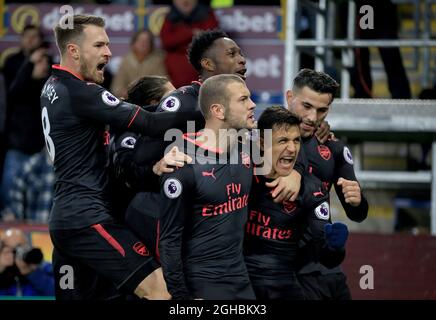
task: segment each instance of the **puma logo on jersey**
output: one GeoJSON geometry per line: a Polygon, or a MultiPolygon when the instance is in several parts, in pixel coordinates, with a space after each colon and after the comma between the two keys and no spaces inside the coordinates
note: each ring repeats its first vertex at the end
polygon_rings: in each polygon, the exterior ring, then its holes
{"type": "Polygon", "coordinates": [[[207,171],[203,171],[202,174],[203,177],[207,177],[207,176],[211,177],[216,180],[216,178],[214,174],[214,168],[211,168],[213,169],[209,172],[207,171]]]}
{"type": "Polygon", "coordinates": [[[324,196],[324,193],[320,190],[321,191],[313,192],[313,195],[316,197],[320,196],[324,196]]]}

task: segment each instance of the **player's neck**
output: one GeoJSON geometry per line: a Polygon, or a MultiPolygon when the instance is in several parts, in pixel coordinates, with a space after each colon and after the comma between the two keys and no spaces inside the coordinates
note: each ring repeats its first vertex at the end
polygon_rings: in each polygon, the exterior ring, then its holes
{"type": "Polygon", "coordinates": [[[200,74],[199,79],[199,81],[203,83],[206,80],[211,77],[215,75],[215,74],[205,71],[204,71],[200,74]]]}
{"type": "Polygon", "coordinates": [[[236,130],[227,130],[223,128],[211,126],[206,123],[206,125],[201,136],[197,139],[204,147],[211,148],[217,150],[222,150],[223,152],[227,152],[232,149],[234,145],[238,142],[238,135],[236,134],[236,130]]]}
{"type": "Polygon", "coordinates": [[[61,60],[59,64],[62,68],[66,69],[72,73],[82,78],[83,80],[83,77],[80,72],[80,66],[79,66],[73,62],[67,59],[62,59],[61,57],[61,60]]]}
{"type": "Polygon", "coordinates": [[[305,137],[303,136],[301,136],[302,141],[305,142],[309,141],[310,140],[314,137],[315,137],[315,134],[314,133],[310,135],[305,137]]]}

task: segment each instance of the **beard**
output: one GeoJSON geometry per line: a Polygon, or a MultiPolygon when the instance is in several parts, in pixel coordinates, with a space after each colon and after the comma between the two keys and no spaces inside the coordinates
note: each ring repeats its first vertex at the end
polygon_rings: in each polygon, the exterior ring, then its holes
{"type": "Polygon", "coordinates": [[[247,120],[244,120],[235,115],[230,112],[226,110],[223,121],[226,123],[229,128],[239,130],[244,129],[248,129],[248,124],[247,120]]]}
{"type": "Polygon", "coordinates": [[[104,80],[104,76],[100,76],[97,74],[95,74],[93,75],[91,70],[94,70],[94,68],[90,66],[85,62],[82,62],[80,66],[80,72],[84,80],[94,82],[98,84],[102,84],[104,80]]]}
{"type": "Polygon", "coordinates": [[[231,129],[239,130],[243,129],[247,129],[248,126],[246,121],[235,119],[237,118],[225,118],[224,120],[227,124],[227,126],[231,129]]]}

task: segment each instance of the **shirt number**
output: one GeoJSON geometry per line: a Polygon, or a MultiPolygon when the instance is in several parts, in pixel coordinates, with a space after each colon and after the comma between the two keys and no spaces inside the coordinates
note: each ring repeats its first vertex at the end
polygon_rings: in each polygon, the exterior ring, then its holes
{"type": "Polygon", "coordinates": [[[52,139],[49,134],[50,134],[50,125],[47,108],[43,106],[42,113],[42,123],[43,131],[45,139],[47,150],[49,154],[51,160],[54,161],[55,155],[55,148],[54,143],[52,139]]]}

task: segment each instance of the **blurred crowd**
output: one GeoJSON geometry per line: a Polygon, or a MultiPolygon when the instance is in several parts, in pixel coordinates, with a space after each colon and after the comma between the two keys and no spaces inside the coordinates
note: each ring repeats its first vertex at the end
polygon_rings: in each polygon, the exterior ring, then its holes
{"type": "MultiPolygon", "coordinates": [[[[39,99],[42,88],[49,76],[53,59],[49,54],[48,46],[40,29],[34,25],[28,25],[23,29],[19,52],[9,55],[6,59],[0,73],[0,114],[0,188],[0,221],[6,222],[19,221],[28,221],[36,223],[47,223],[52,201],[54,175],[48,154],[45,149],[44,134],[41,124],[40,104],[39,99]]],[[[122,60],[118,70],[114,75],[105,69],[105,83],[102,85],[120,98],[125,98],[129,84],[143,76],[149,75],[166,76],[178,87],[189,84],[198,78],[198,74],[189,63],[186,56],[186,50],[193,36],[202,30],[218,28],[218,21],[209,5],[195,0],[173,0],[160,35],[162,48],[156,48],[154,36],[149,30],[139,30],[132,36],[128,50],[122,60]]]]}
{"type": "Polygon", "coordinates": [[[17,228],[10,228],[0,235],[0,296],[14,296],[19,297],[42,296],[54,296],[54,281],[52,264],[44,261],[43,254],[39,248],[31,247],[27,237],[23,231],[17,228]]]}

